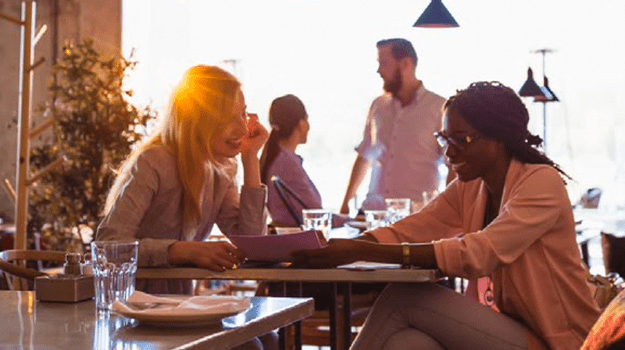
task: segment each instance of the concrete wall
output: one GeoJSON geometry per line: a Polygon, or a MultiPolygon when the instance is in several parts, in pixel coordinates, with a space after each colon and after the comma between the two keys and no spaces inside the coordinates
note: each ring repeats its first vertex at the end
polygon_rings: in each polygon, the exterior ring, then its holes
{"type": "MultiPolygon", "coordinates": [[[[36,23],[38,29],[43,23],[48,26],[47,32],[35,47],[34,61],[45,56],[46,62],[37,68],[34,73],[32,97],[33,113],[31,119],[31,126],[40,124],[43,119],[37,111],[37,107],[43,105],[48,97],[47,85],[50,78],[50,67],[61,52],[63,43],[68,40],[76,42],[85,37],[94,38],[96,48],[105,56],[121,54],[121,0],[46,0],[36,2],[36,23]]],[[[20,45],[20,26],[0,18],[0,181],[7,179],[15,185],[16,161],[19,75],[20,45]]],[[[12,221],[14,214],[14,204],[4,189],[0,189],[0,217],[7,222],[12,221]]],[[[0,0],[0,13],[20,18],[22,0],[0,0]]],[[[50,140],[49,133],[32,141],[32,145],[50,140]]]]}

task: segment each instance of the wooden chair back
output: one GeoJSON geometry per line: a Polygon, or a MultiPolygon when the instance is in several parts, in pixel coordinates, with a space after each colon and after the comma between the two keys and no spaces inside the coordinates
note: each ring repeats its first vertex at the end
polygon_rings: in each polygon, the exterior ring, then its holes
{"type": "Polygon", "coordinates": [[[27,261],[42,261],[63,263],[65,260],[66,253],[59,251],[20,250],[6,250],[0,252],[0,268],[10,290],[14,290],[27,289],[28,283],[16,283],[19,278],[32,282],[36,277],[46,275],[48,273],[27,267],[26,266],[27,261]]]}

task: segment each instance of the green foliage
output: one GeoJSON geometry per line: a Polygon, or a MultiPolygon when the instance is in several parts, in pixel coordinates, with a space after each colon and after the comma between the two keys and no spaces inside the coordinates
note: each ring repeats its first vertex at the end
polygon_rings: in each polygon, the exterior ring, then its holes
{"type": "Polygon", "coordinates": [[[81,238],[80,232],[94,232],[100,220],[107,193],[116,175],[114,171],[130,152],[133,145],[142,138],[149,121],[155,118],[156,113],[148,107],[140,110],[128,101],[133,92],[124,89],[123,82],[128,70],[132,70],[137,63],[123,58],[103,59],[93,47],[93,40],[85,39],[77,45],[65,44],[63,54],[58,63],[54,65],[52,73],[53,79],[49,86],[51,101],[44,108],[44,115],[54,120],[53,142],[31,149],[30,170],[34,174],[61,157],[67,158],[64,163],[40,178],[30,193],[28,232],[31,241],[36,231],[40,233],[42,243],[51,249],[64,250],[73,249],[68,246],[81,238]]]}

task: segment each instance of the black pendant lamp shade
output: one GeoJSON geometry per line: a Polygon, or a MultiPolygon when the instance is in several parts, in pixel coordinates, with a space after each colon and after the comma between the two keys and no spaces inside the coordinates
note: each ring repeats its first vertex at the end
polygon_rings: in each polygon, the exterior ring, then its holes
{"type": "Polygon", "coordinates": [[[445,7],[442,2],[442,0],[431,0],[430,4],[427,7],[421,15],[414,24],[413,27],[436,28],[441,28],[460,27],[456,21],[451,14],[445,7]]]}
{"type": "Polygon", "coordinates": [[[544,95],[544,97],[542,96],[536,96],[535,98],[535,102],[555,102],[560,101],[550,88],[548,83],[548,79],[545,75],[544,78],[543,86],[541,87],[540,88],[544,95]]]}
{"type": "Polygon", "coordinates": [[[537,84],[533,78],[533,73],[531,68],[528,68],[528,75],[527,79],[519,91],[519,96],[526,97],[545,97],[545,95],[537,84]]]}

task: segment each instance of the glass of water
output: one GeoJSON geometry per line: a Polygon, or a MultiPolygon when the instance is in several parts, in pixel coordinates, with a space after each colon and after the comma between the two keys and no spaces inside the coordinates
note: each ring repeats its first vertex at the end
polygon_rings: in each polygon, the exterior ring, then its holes
{"type": "Polygon", "coordinates": [[[138,254],[138,241],[95,241],[91,243],[92,261],[93,266],[96,307],[97,310],[110,310],[112,305],[115,300],[125,301],[135,291],[138,254]]]}
{"type": "Polygon", "coordinates": [[[420,199],[412,202],[412,212],[418,212],[437,196],[438,196],[438,192],[436,190],[432,191],[423,191],[420,197],[420,199]]]}
{"type": "Polygon", "coordinates": [[[302,209],[303,222],[302,229],[305,230],[314,230],[321,231],[325,239],[328,240],[332,222],[332,214],[330,211],[322,209],[302,209]]]}
{"type": "Polygon", "coordinates": [[[371,230],[380,227],[384,227],[388,225],[388,220],[387,211],[383,210],[365,210],[365,218],[367,225],[367,230],[371,230]]]}
{"type": "Polygon", "coordinates": [[[390,224],[392,224],[410,215],[411,211],[411,198],[386,198],[385,201],[387,210],[388,220],[390,224]]]}

